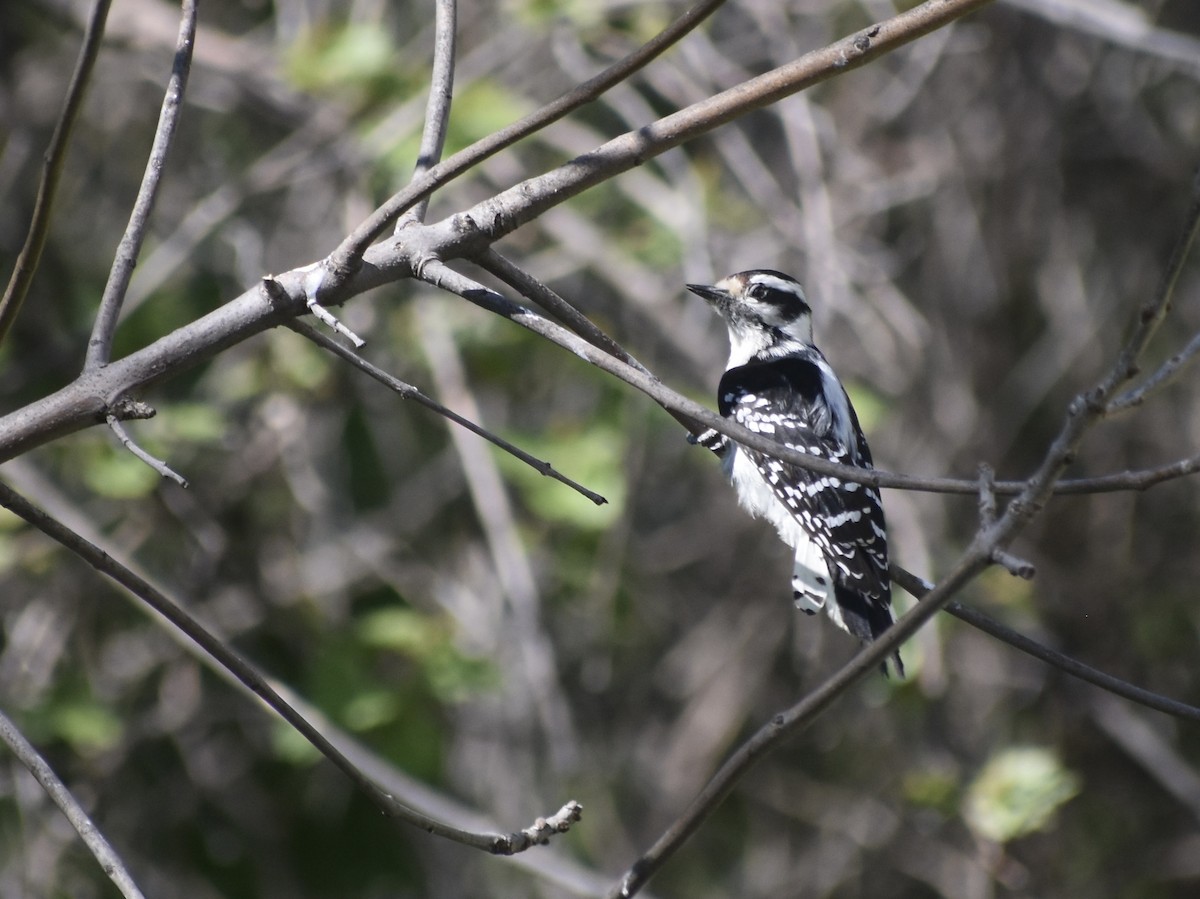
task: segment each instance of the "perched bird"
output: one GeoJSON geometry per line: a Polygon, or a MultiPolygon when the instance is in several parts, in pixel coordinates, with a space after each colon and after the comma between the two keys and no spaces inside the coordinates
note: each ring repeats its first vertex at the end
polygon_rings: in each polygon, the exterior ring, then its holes
{"type": "MultiPolygon", "coordinates": [[[[773,270],[752,270],[734,274],[712,286],[689,284],[687,290],[707,300],[728,325],[731,352],[717,391],[721,415],[800,452],[847,465],[871,469],[872,457],[850,400],[839,379],[813,341],[812,314],[801,285],[791,277],[773,270]]],[[[892,623],[886,528],[881,498],[877,488],[813,472],[739,445],[711,429],[694,440],[719,455],[743,506],[751,515],[770,521],[795,554],[791,588],[796,607],[811,615],[824,608],[835,623],[865,643],[879,637],[892,623]]],[[[894,657],[897,673],[904,674],[899,652],[894,657]]]]}

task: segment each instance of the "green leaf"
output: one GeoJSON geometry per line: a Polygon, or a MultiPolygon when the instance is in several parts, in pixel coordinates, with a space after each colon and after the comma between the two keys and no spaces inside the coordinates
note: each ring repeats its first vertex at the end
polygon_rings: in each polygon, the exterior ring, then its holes
{"type": "Polygon", "coordinates": [[[963,813],[968,824],[977,835],[995,842],[1002,843],[1048,828],[1055,810],[1075,796],[1080,790],[1080,778],[1065,767],[1051,749],[1037,747],[1013,747],[1004,750],[989,760],[967,791],[963,813]]]}
{"type": "Polygon", "coordinates": [[[311,30],[293,45],[288,55],[286,73],[296,86],[308,90],[325,90],[369,85],[373,81],[390,77],[394,63],[394,48],[386,29],[366,24],[350,24],[343,27],[325,27],[311,30]]]}
{"type": "MultiPolygon", "coordinates": [[[[359,624],[359,636],[366,645],[399,653],[417,662],[427,684],[437,698],[444,702],[456,702],[490,688],[497,682],[497,674],[489,660],[470,656],[460,651],[455,644],[453,629],[447,619],[428,615],[406,607],[393,606],[374,611],[365,616],[359,624]]],[[[382,697],[368,692],[355,697],[346,707],[347,722],[353,727],[363,729],[387,723],[398,713],[399,708],[382,697]]]]}
{"type": "Polygon", "coordinates": [[[122,723],[109,709],[89,701],[80,700],[64,704],[53,710],[51,725],[55,733],[80,753],[99,752],[110,749],[119,742],[122,732],[122,723]]]}
{"type": "Polygon", "coordinates": [[[606,498],[607,503],[599,506],[557,480],[544,475],[509,454],[498,451],[500,465],[534,514],[545,521],[567,525],[581,530],[600,531],[611,526],[623,511],[627,486],[623,461],[626,448],[625,440],[615,427],[595,426],[585,430],[547,435],[521,435],[509,438],[514,444],[539,459],[550,463],[557,471],[606,498]]]}
{"type": "Polygon", "coordinates": [[[85,483],[98,494],[117,499],[137,499],[148,495],[155,489],[160,477],[152,468],[122,448],[111,448],[94,455],[84,463],[83,472],[85,483]]]}
{"type": "Polygon", "coordinates": [[[396,692],[391,690],[377,689],[359,693],[348,702],[343,710],[342,719],[350,729],[357,731],[364,731],[390,723],[396,717],[400,705],[396,692]]]}
{"type": "Polygon", "coordinates": [[[887,404],[886,399],[867,386],[852,383],[845,386],[859,420],[862,429],[869,434],[879,425],[887,411],[887,404]]]}

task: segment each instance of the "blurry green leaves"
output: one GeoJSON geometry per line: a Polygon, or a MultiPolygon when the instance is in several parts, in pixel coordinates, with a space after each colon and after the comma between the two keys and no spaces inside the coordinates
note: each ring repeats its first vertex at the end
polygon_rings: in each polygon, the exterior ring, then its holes
{"type": "MultiPolygon", "coordinates": [[[[449,120],[443,158],[518,120],[531,111],[533,107],[529,101],[492,80],[481,79],[456,88],[452,110],[449,120]]],[[[420,120],[416,119],[412,130],[402,139],[382,148],[383,173],[389,179],[410,176],[419,151],[421,132],[420,120]]],[[[420,87],[414,86],[413,97],[426,88],[422,82],[420,87]]],[[[389,181],[387,187],[394,190],[395,184],[389,181]]]]}
{"type": "Polygon", "coordinates": [[[587,36],[589,40],[599,40],[603,37],[619,34],[636,43],[644,43],[665,27],[670,21],[662,9],[637,6],[624,7],[593,3],[589,0],[510,0],[507,6],[523,22],[535,29],[542,30],[559,22],[567,22],[574,31],[587,36]],[[603,35],[594,34],[602,29],[603,35]]]}
{"type": "Polygon", "coordinates": [[[119,446],[114,445],[109,453],[102,451],[85,460],[82,471],[85,484],[97,494],[115,499],[133,499],[148,495],[153,491],[160,477],[152,468],[119,446]]]}
{"type": "MultiPolygon", "coordinates": [[[[491,687],[496,682],[497,674],[487,660],[466,655],[455,646],[453,629],[447,619],[422,613],[409,607],[391,606],[368,613],[358,624],[358,636],[369,647],[393,651],[407,657],[419,665],[435,695],[444,702],[455,702],[491,687]]],[[[377,698],[358,697],[350,709],[360,722],[373,721],[386,711],[377,698]]]]}
{"type": "Polygon", "coordinates": [[[589,27],[598,24],[608,12],[605,8],[588,0],[511,0],[507,5],[522,21],[532,26],[541,28],[558,21],[567,20],[575,26],[589,27]]]}
{"type": "Polygon", "coordinates": [[[906,801],[916,806],[932,809],[947,817],[954,815],[957,810],[961,784],[956,770],[948,766],[941,766],[906,773],[903,783],[903,791],[906,801]]]}
{"type": "MultiPolygon", "coordinates": [[[[351,627],[322,630],[319,653],[313,658],[302,691],[343,728],[362,734],[369,733],[372,747],[417,776],[436,780],[441,766],[445,707],[492,689],[500,677],[490,662],[461,650],[454,626],[448,618],[414,609],[392,595],[386,604],[360,614],[351,627]]],[[[308,764],[319,758],[314,749],[292,729],[280,723],[273,738],[276,756],[295,764],[308,764]]]]}
{"type": "MultiPolygon", "coordinates": [[[[155,471],[120,445],[108,430],[100,429],[86,439],[86,448],[77,445],[71,448],[72,457],[79,468],[84,484],[97,495],[115,499],[134,499],[146,496],[153,492],[161,479],[155,471]]],[[[147,420],[128,423],[126,427],[135,441],[148,451],[161,457],[179,458],[187,455],[186,446],[208,446],[220,440],[224,433],[225,423],[222,414],[210,404],[196,402],[171,404],[166,413],[147,420]]]]}
{"type": "Polygon", "coordinates": [[[546,522],[567,525],[578,530],[599,531],[608,528],[623,512],[626,493],[626,481],[623,460],[626,450],[625,441],[615,422],[592,422],[586,430],[567,431],[557,430],[551,434],[515,436],[511,441],[538,458],[551,463],[557,470],[607,499],[607,503],[599,506],[557,481],[545,476],[506,453],[499,453],[500,464],[507,478],[518,490],[523,501],[536,516],[546,522]]]}
{"type": "Polygon", "coordinates": [[[121,721],[112,711],[94,702],[83,700],[78,700],[55,706],[50,710],[49,724],[54,733],[81,754],[100,752],[114,747],[121,738],[122,730],[121,721]]]}
{"type": "Polygon", "coordinates": [[[859,420],[862,429],[869,435],[878,427],[884,418],[887,411],[887,406],[885,398],[867,386],[858,384],[847,384],[846,389],[859,420]]]}
{"type": "Polygon", "coordinates": [[[1079,777],[1064,766],[1052,750],[1038,747],[1010,747],[999,752],[988,761],[968,789],[963,808],[964,816],[971,829],[979,836],[1000,844],[1047,828],[1055,810],[1078,793],[1081,785],[1079,777]]]}
{"type": "Polygon", "coordinates": [[[123,724],[118,714],[92,697],[88,686],[77,683],[60,685],[42,706],[26,710],[22,717],[21,727],[32,742],[43,744],[56,739],[68,745],[74,753],[83,756],[93,755],[111,750],[119,744],[123,735],[123,724]]]}
{"type": "Polygon", "coordinates": [[[395,87],[396,49],[386,28],[368,24],[349,24],[340,26],[330,25],[309,30],[293,44],[286,59],[286,75],[298,88],[321,93],[345,92],[360,100],[365,100],[395,87]]]}
{"type": "Polygon", "coordinates": [[[998,566],[992,566],[981,574],[976,581],[976,588],[979,594],[986,597],[990,603],[1026,614],[1035,612],[1034,593],[1034,586],[1032,582],[1012,575],[1008,570],[998,566]]]}

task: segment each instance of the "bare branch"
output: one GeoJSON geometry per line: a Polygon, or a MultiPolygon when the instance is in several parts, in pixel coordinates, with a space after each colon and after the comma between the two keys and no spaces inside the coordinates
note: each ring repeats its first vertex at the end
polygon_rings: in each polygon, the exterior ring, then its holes
{"type": "Polygon", "coordinates": [[[64,166],[72,132],[100,49],[111,0],[96,0],[85,29],[79,56],[67,90],[66,98],[46,153],[28,233],[0,303],[0,344],[4,340],[17,317],[36,272],[48,232],[53,203],[64,166]]]}
{"type": "MultiPolygon", "coordinates": [[[[329,719],[324,712],[282,682],[268,676],[268,683],[290,705],[322,732],[355,766],[384,790],[412,808],[464,830],[501,832],[496,822],[483,812],[402,771],[395,764],[329,719]]],[[[114,556],[115,550],[105,547],[103,538],[85,512],[46,480],[26,459],[11,462],[4,470],[23,492],[34,495],[42,505],[83,537],[114,556]]],[[[532,855],[524,853],[500,856],[503,860],[545,881],[580,895],[601,895],[607,882],[602,875],[551,848],[532,855]]],[[[165,633],[202,666],[242,695],[258,700],[257,694],[212,656],[177,628],[166,628],[165,633]]],[[[125,593],[127,599],[145,613],[148,609],[135,594],[125,593]]],[[[139,576],[152,580],[132,559],[126,563],[139,576]]]]}
{"type": "Polygon", "coordinates": [[[1168,359],[1157,371],[1135,388],[1125,392],[1112,401],[1108,409],[1110,414],[1118,413],[1142,404],[1150,394],[1170,384],[1185,370],[1187,366],[1200,351],[1200,333],[1194,335],[1185,348],[1168,359]]]}
{"type": "MultiPolygon", "coordinates": [[[[417,181],[440,160],[448,126],[453,90],[456,47],[457,0],[435,0],[435,44],[430,89],[423,131],[412,181],[417,181]]],[[[427,193],[408,212],[404,217],[397,220],[396,231],[401,230],[406,224],[423,222],[427,211],[430,197],[427,193]]]]}
{"type": "Polygon", "coordinates": [[[126,899],[142,899],[143,895],[119,856],[90,818],[87,813],[43,758],[7,716],[0,712],[0,738],[29,771],[64,814],[104,871],[126,899]]]}
{"type": "Polygon", "coordinates": [[[166,463],[158,459],[141,448],[128,434],[118,417],[110,412],[107,416],[107,423],[124,448],[157,472],[160,476],[174,481],[184,488],[188,488],[188,481],[182,476],[169,467],[166,463]]]}
{"type": "Polygon", "coordinates": [[[111,346],[122,304],[144,240],[149,218],[156,200],[161,177],[181,113],[194,47],[198,0],[183,0],[180,24],[172,70],[162,104],[159,120],[143,179],[125,232],[118,247],[87,348],[84,365],[84,372],[106,365],[111,356],[111,346]]]}
{"type": "MultiPolygon", "coordinates": [[[[949,614],[1003,642],[1072,676],[1137,703],[1179,718],[1200,721],[1200,708],[1170,698],[1137,686],[1079,661],[1028,637],[979,611],[953,601],[945,608],[949,614]]],[[[893,563],[889,571],[894,582],[919,600],[933,587],[928,582],[893,563]]]]}
{"type": "Polygon", "coordinates": [[[392,197],[354,230],[330,257],[330,267],[338,273],[337,286],[356,268],[367,248],[381,235],[391,222],[423,197],[494,154],[590,102],[646,65],[687,34],[719,7],[725,0],[702,0],[643,46],[587,81],[516,123],[480,140],[432,168],[422,177],[392,197]]]}
{"type": "Polygon", "coordinates": [[[596,347],[632,366],[648,373],[646,369],[612,338],[593,323],[581,312],[542,282],[512,262],[492,247],[488,247],[474,261],[529,299],[536,303],[580,336],[586,339],[596,347]]]}
{"type": "Polygon", "coordinates": [[[1117,0],[1085,1],[1079,0],[1006,0],[1007,4],[1032,15],[1041,17],[1058,25],[1096,36],[1119,46],[1124,46],[1169,61],[1185,71],[1200,75],[1200,40],[1190,34],[1157,26],[1150,11],[1143,7],[1117,0]]]}
{"type": "Polygon", "coordinates": [[[583,808],[581,804],[572,799],[556,813],[548,818],[537,817],[533,825],[511,836],[513,852],[520,852],[532,845],[546,845],[552,835],[568,832],[573,824],[581,820],[583,808]]]}
{"type": "Polygon", "coordinates": [[[449,409],[426,395],[417,388],[402,381],[376,366],[321,332],[302,322],[292,320],[287,323],[287,327],[326,350],[336,355],[391,389],[403,398],[412,400],[483,438],[531,467],[543,475],[559,481],[578,492],[597,505],[605,504],[607,499],[559,473],[549,462],[540,460],[516,446],[449,409]]]}
{"type": "Polygon", "coordinates": [[[1102,730],[1168,792],[1189,810],[1196,820],[1200,820],[1200,779],[1192,759],[1184,757],[1177,746],[1172,746],[1168,738],[1145,717],[1127,706],[1103,696],[1096,696],[1090,704],[1091,718],[1102,730]]]}
{"type": "Polygon", "coordinates": [[[1108,379],[1100,385],[1096,396],[1087,398],[1090,404],[1095,405],[1103,400],[1104,404],[1100,411],[1107,412],[1114,392],[1140,372],[1140,358],[1170,310],[1175,288],[1200,226],[1200,169],[1192,179],[1189,208],[1154,297],[1139,309],[1136,327],[1113,368],[1108,379]]]}
{"type": "Polygon", "coordinates": [[[66,548],[94,568],[119,584],[177,628],[264,702],[337,767],[389,817],[396,818],[434,835],[495,854],[506,854],[514,850],[511,835],[471,832],[452,826],[408,807],[383,790],[360,770],[311,723],[280,696],[257,670],[180,606],[138,574],[31,503],[4,483],[0,481],[0,504],[66,548]]]}
{"type": "MultiPolygon", "coordinates": [[[[750,112],[773,103],[830,78],[866,64],[993,1],[991,0],[928,0],[918,6],[805,55],[796,60],[616,138],[554,170],[524,181],[458,216],[476,230],[476,243],[489,243],[513,231],[553,207],[595,185],[750,112]]],[[[336,267],[345,253],[341,247],[330,258],[331,267],[336,267]]]]}

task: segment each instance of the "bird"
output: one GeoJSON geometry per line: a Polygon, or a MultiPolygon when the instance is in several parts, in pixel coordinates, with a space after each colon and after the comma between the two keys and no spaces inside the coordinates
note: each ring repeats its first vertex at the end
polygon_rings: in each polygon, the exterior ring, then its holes
{"type": "MultiPolygon", "coordinates": [[[[801,453],[868,470],[873,467],[871,453],[846,390],[813,339],[812,311],[801,284],[789,275],[767,268],[734,273],[713,285],[686,284],[688,290],[707,301],[727,325],[731,353],[717,390],[720,415],[801,453]]],[[[737,443],[710,428],[691,439],[718,454],[743,507],[751,516],[769,521],[794,553],[791,587],[794,606],[812,616],[823,609],[834,623],[864,643],[872,642],[893,624],[886,526],[881,496],[877,487],[814,472],[737,443]]],[[[893,656],[897,674],[904,676],[899,651],[893,656]]]]}

